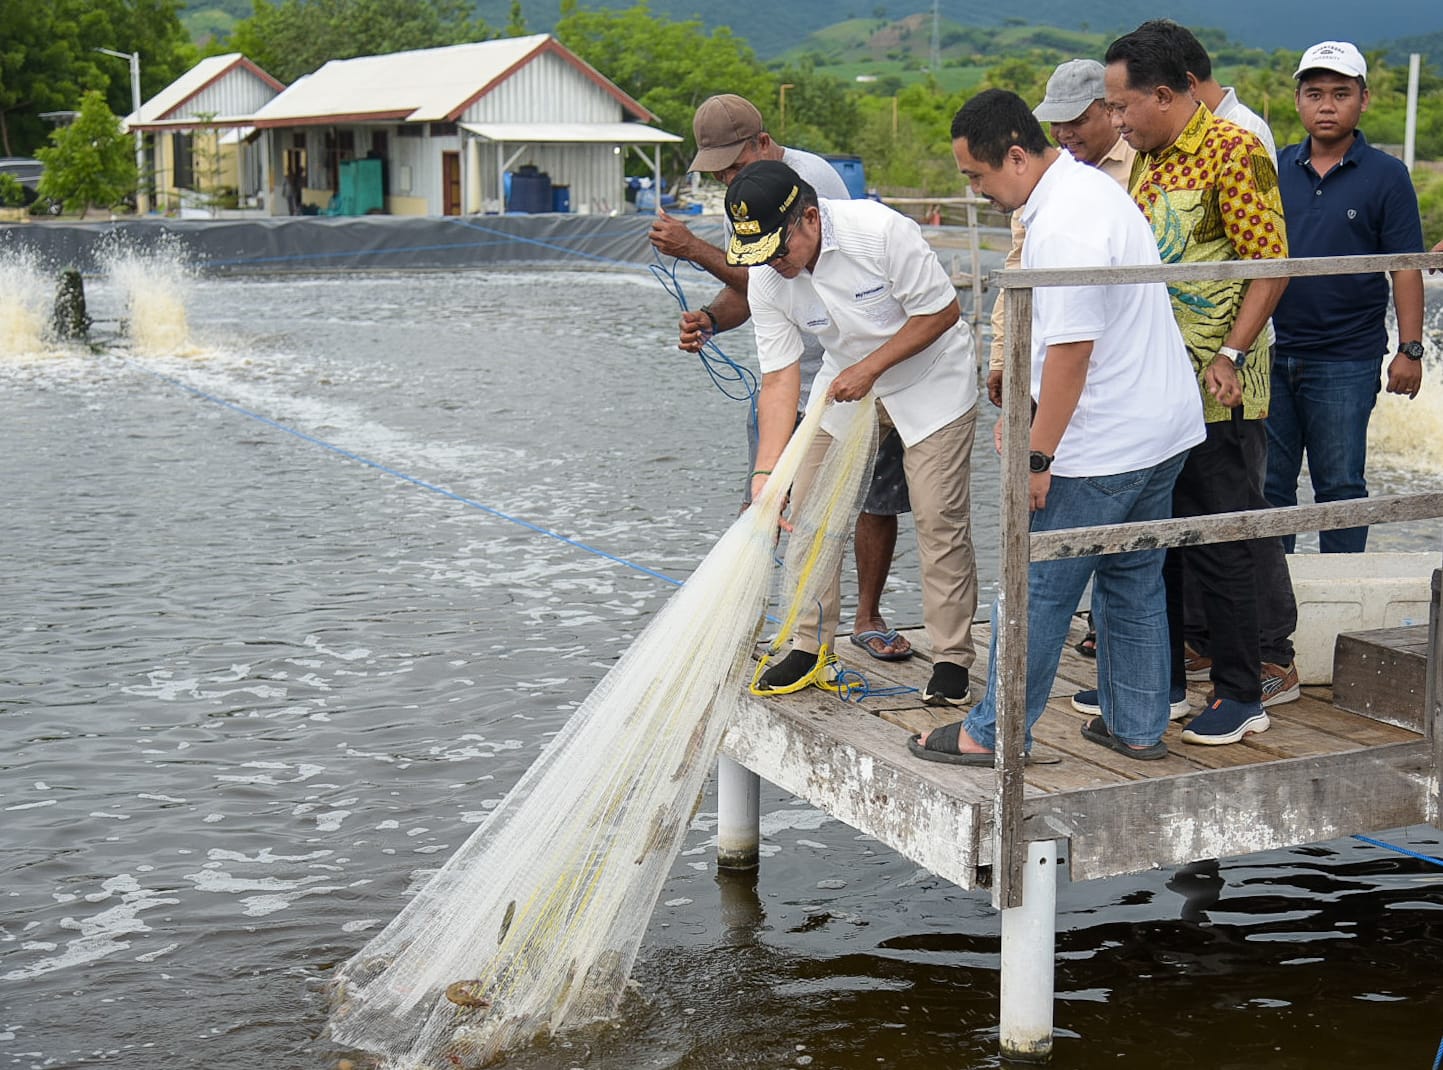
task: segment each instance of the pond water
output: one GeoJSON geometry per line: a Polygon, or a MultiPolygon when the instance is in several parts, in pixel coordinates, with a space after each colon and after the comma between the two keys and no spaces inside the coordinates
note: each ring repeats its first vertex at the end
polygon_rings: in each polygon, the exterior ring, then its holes
{"type": "MultiPolygon", "coordinates": [[[[127,261],[89,287],[100,350],[0,348],[0,417],[4,423],[0,663],[0,1067],[333,1067],[343,1055],[324,1039],[326,979],[477,826],[672,590],[644,568],[682,580],[735,514],[745,462],[742,406],[713,390],[696,360],[672,348],[675,304],[647,274],[548,272],[193,280],[161,261],[127,261]]],[[[715,794],[709,789],[653,917],[622,1015],[614,1022],[513,1054],[505,1065],[529,1068],[995,1067],[998,921],[984,893],[965,893],[776,789],[763,786],[763,863],[756,877],[717,877],[713,866],[715,794]]],[[[1060,888],[1056,1067],[1429,1067],[1443,1031],[1443,869],[1354,840],[1060,888]]],[[[1384,406],[1378,423],[1401,443],[1377,456],[1375,492],[1437,486],[1443,383],[1409,407],[1384,406]]],[[[997,464],[979,435],[975,525],[985,598],[995,586],[997,464]]],[[[915,554],[906,536],[886,605],[899,624],[919,617],[915,554]]],[[[1437,523],[1378,531],[1377,548],[1438,549],[1437,523]]],[[[1438,833],[1419,827],[1389,833],[1391,841],[1438,856],[1438,833]]],[[[24,289],[0,270],[0,302],[24,289]]]]}

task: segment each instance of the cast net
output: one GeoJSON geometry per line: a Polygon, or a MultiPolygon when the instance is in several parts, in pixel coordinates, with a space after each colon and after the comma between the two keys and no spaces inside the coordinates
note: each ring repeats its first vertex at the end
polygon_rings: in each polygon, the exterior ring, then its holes
{"type": "MultiPolygon", "coordinates": [[[[608,1016],[616,1010],[643,935],[735,706],[743,699],[752,654],[766,615],[779,520],[788,488],[828,409],[821,401],[812,406],[753,506],[739,517],[588,697],[484,823],[390,923],[337,971],[329,1031],[340,1044],[369,1051],[397,1070],[484,1065],[506,1050],[545,1034],[608,1016]]],[[[794,519],[783,598],[793,606],[815,599],[837,566],[870,472],[876,439],[874,405],[870,398],[832,409],[835,435],[807,507],[794,519]]]]}

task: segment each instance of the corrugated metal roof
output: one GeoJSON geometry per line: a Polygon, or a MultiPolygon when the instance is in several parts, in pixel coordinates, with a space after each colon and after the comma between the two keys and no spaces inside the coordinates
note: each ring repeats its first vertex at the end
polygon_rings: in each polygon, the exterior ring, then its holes
{"type": "Polygon", "coordinates": [[[544,50],[557,53],[586,72],[607,92],[620,99],[627,110],[641,118],[651,118],[650,113],[545,33],[513,38],[334,61],[298,81],[254,114],[253,119],[260,126],[287,126],[326,121],[390,120],[416,122],[454,120],[472,102],[544,50]]]}
{"type": "Polygon", "coordinates": [[[181,118],[175,113],[187,103],[233,71],[247,78],[255,78],[278,91],[284,88],[282,84],[253,64],[239,52],[205,58],[143,104],[139,110],[126,117],[123,124],[128,129],[135,125],[143,126],[163,120],[181,118]]]}
{"type": "Polygon", "coordinates": [[[459,128],[492,141],[514,143],[610,143],[614,144],[675,143],[683,141],[682,137],[656,128],[630,122],[614,123],[461,123],[459,128]]]}

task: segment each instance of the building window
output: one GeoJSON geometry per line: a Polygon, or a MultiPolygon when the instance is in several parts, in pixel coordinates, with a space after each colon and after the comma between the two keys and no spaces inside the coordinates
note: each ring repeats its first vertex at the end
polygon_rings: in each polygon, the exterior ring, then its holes
{"type": "Polygon", "coordinates": [[[423,137],[424,131],[423,127],[419,124],[400,125],[397,129],[398,138],[419,138],[423,137]]]}
{"type": "Polygon", "coordinates": [[[453,122],[432,122],[429,127],[429,132],[431,137],[448,137],[457,135],[457,125],[453,122]]]}
{"type": "Polygon", "coordinates": [[[194,189],[194,154],[193,135],[189,132],[172,134],[173,174],[173,184],[176,188],[187,189],[194,189]]]}

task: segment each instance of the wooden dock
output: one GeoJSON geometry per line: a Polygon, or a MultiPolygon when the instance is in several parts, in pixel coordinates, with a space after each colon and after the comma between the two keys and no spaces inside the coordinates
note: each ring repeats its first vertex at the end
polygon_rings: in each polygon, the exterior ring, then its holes
{"type": "MultiPolygon", "coordinates": [[[[1024,825],[1028,839],[1066,839],[1070,876],[1079,881],[1212,857],[1233,856],[1427,821],[1432,753],[1423,735],[1374,715],[1336,708],[1328,687],[1306,687],[1302,699],[1268,709],[1272,728],[1234,745],[1204,746],[1181,742],[1182,720],[1172,722],[1165,739],[1173,755],[1161,761],[1134,761],[1085,740],[1078,730],[1087,717],[1070,707],[1072,692],[1096,686],[1095,663],[1072,651],[1084,629],[1076,620],[1046,712],[1034,728],[1034,754],[1060,758],[1056,764],[1028,764],[1025,773],[1024,825]]],[[[989,885],[994,843],[996,772],[922,761],[907,751],[909,735],[960,718],[965,711],[924,707],[917,692],[845,702],[836,695],[811,687],[797,694],[749,701],[722,744],[727,757],[965,889],[989,885]]],[[[922,687],[930,671],[925,632],[907,630],[917,655],[902,663],[878,662],[842,638],[842,662],[864,674],[872,688],[922,687]]],[[[972,674],[975,700],[985,687],[988,634],[985,623],[973,629],[981,656],[972,674]]],[[[1190,685],[1191,704],[1201,710],[1208,683],[1190,685]]],[[[1421,694],[1414,724],[1423,721],[1421,694]]]]}

